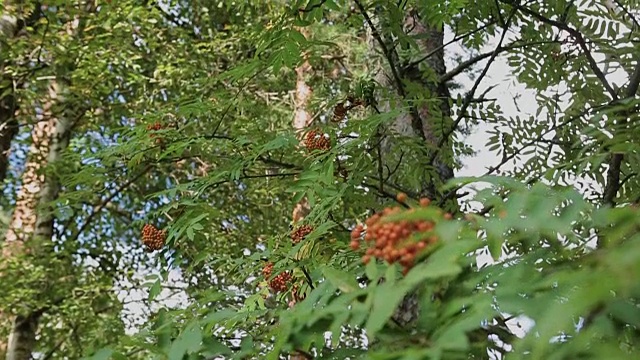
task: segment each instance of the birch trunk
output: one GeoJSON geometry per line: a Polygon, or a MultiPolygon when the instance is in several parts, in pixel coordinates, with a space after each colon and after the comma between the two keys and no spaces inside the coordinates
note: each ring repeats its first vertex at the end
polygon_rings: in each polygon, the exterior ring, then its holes
{"type": "MultiPolygon", "coordinates": [[[[306,83],[306,78],[312,70],[311,65],[305,57],[305,61],[295,69],[296,73],[296,86],[294,99],[295,105],[295,111],[293,125],[302,145],[302,143],[306,127],[310,124],[312,117],[311,113],[307,110],[312,97],[312,88],[306,83]]],[[[295,205],[292,216],[292,224],[294,228],[300,222],[310,213],[310,205],[305,197],[295,205]]],[[[289,360],[303,360],[307,358],[304,354],[297,352],[292,352],[289,356],[289,360]]],[[[300,30],[303,35],[308,38],[308,31],[304,28],[300,30]]],[[[295,297],[293,297],[290,304],[291,305],[295,304],[295,297]]]]}
{"type": "MultiPolygon", "coordinates": [[[[53,165],[61,158],[63,151],[67,147],[72,126],[70,120],[64,116],[53,113],[52,108],[63,100],[61,94],[61,86],[56,82],[51,82],[49,89],[49,93],[42,112],[33,128],[28,158],[22,178],[22,185],[18,192],[16,204],[6,236],[2,251],[2,258],[8,258],[32,251],[29,243],[36,239],[47,242],[52,240],[54,216],[45,207],[57,198],[59,190],[57,179],[53,176],[45,177],[42,171],[44,167],[53,165]]],[[[34,348],[39,319],[42,314],[42,310],[34,309],[31,313],[18,315],[12,319],[12,325],[6,352],[6,360],[30,360],[34,348]]]]}
{"type": "MultiPolygon", "coordinates": [[[[295,69],[296,75],[296,86],[294,100],[295,111],[293,125],[302,145],[305,131],[311,122],[312,116],[308,109],[313,93],[311,87],[306,83],[306,78],[312,70],[311,65],[305,57],[305,61],[295,69]]],[[[305,218],[310,213],[310,208],[307,199],[304,198],[295,206],[292,218],[294,226],[305,218]]],[[[307,29],[300,29],[301,33],[306,37],[308,37],[307,29]]]]}
{"type": "MultiPolygon", "coordinates": [[[[17,104],[14,93],[14,82],[12,78],[5,73],[6,64],[0,60],[0,168],[0,184],[2,184],[6,178],[9,164],[8,157],[12,142],[18,132],[18,124],[15,115],[17,108],[17,104]]],[[[3,5],[4,7],[4,12],[0,14],[0,58],[5,58],[8,50],[8,41],[15,37],[18,33],[20,29],[19,18],[13,14],[11,1],[5,1],[3,5]]],[[[0,337],[0,359],[6,358],[5,357],[8,344],[5,338],[0,337]]],[[[0,326],[7,317],[0,311],[0,326]]]]}

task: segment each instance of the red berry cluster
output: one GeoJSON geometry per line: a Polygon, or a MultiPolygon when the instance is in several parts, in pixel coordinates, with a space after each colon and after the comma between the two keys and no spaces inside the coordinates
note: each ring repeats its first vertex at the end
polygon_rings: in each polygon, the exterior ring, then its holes
{"type": "Polygon", "coordinates": [[[267,280],[270,287],[273,291],[277,293],[279,292],[283,292],[287,290],[292,279],[291,273],[287,272],[283,272],[275,276],[274,278],[270,279],[272,275],[273,269],[273,263],[269,263],[263,268],[262,272],[265,280],[267,280]]]}
{"type": "Polygon", "coordinates": [[[166,230],[159,230],[154,226],[149,224],[145,224],[142,230],[142,241],[145,246],[147,251],[153,251],[160,250],[164,246],[166,238],[166,230]]]}
{"type": "Polygon", "coordinates": [[[317,130],[310,130],[306,135],[305,140],[305,144],[306,148],[310,151],[317,150],[328,151],[331,147],[331,142],[329,136],[317,130]]]}
{"type": "Polygon", "coordinates": [[[149,131],[157,131],[162,129],[163,127],[163,125],[159,122],[157,122],[153,124],[148,124],[146,128],[149,131]]]}
{"type": "Polygon", "coordinates": [[[302,241],[305,237],[313,231],[313,227],[309,225],[303,225],[298,227],[291,233],[291,237],[293,244],[297,244],[302,241]]]}
{"type": "MultiPolygon", "coordinates": [[[[150,138],[153,138],[157,136],[157,134],[153,133],[153,131],[157,131],[162,129],[166,127],[159,122],[155,122],[157,123],[147,125],[147,127],[146,127],[148,131],[152,131],[149,135],[150,138]]],[[[157,137],[155,140],[155,144],[158,145],[162,146],[164,145],[164,141],[161,137],[157,137]]]]}
{"type": "Polygon", "coordinates": [[[357,99],[353,96],[349,96],[347,100],[348,100],[349,104],[345,104],[345,102],[338,103],[334,108],[332,120],[334,122],[339,122],[343,120],[347,114],[347,112],[356,107],[364,104],[364,101],[361,99],[357,99]]]}
{"type": "MultiPolygon", "coordinates": [[[[368,263],[372,258],[381,259],[391,263],[399,262],[403,267],[403,273],[406,274],[413,266],[417,255],[429,245],[436,243],[438,239],[435,234],[428,234],[434,229],[435,225],[432,221],[425,220],[411,221],[404,220],[400,221],[382,221],[386,216],[393,215],[406,211],[399,207],[387,207],[381,212],[374,214],[365,221],[366,231],[362,224],[357,225],[351,232],[351,241],[350,246],[354,251],[360,249],[360,241],[364,232],[364,241],[370,245],[362,259],[363,263],[368,263]],[[416,233],[424,233],[420,240],[413,241],[409,238],[416,233]]],[[[420,200],[420,205],[425,208],[431,202],[425,198],[420,200]]],[[[397,198],[400,202],[406,201],[406,194],[399,194],[397,198]]],[[[444,219],[451,219],[451,214],[445,214],[444,219]]]]}

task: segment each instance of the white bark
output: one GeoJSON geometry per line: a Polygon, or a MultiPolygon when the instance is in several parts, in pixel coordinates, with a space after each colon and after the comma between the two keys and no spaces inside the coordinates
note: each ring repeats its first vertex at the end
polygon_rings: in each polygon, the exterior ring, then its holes
{"type": "MultiPolygon", "coordinates": [[[[17,202],[5,240],[3,251],[3,257],[14,256],[23,251],[30,251],[26,243],[36,238],[48,241],[52,240],[53,226],[53,217],[50,211],[42,211],[41,207],[49,204],[57,198],[59,187],[56,177],[46,177],[39,171],[45,166],[51,166],[61,159],[63,152],[68,145],[72,125],[69,119],[59,114],[52,114],[52,106],[63,101],[61,96],[62,90],[59,84],[55,82],[50,85],[49,97],[41,117],[34,127],[32,134],[32,144],[29,151],[28,160],[22,178],[22,185],[18,193],[17,202]]],[[[30,314],[18,316],[13,319],[13,325],[6,352],[6,360],[26,360],[31,359],[31,354],[35,343],[39,317],[39,311],[35,311],[30,314]]]]}

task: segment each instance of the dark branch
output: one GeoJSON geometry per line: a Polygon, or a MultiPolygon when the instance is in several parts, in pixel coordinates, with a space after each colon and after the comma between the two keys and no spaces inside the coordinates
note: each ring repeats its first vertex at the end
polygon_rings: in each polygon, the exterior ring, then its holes
{"type": "MultiPolygon", "coordinates": [[[[608,164],[607,181],[603,195],[603,203],[611,206],[615,206],[615,200],[622,185],[620,179],[620,174],[622,162],[624,154],[620,153],[612,154],[608,164]]],[[[638,59],[635,69],[630,79],[625,96],[627,98],[635,97],[640,83],[640,59],[638,59]]]]}
{"type": "MultiPolygon", "coordinates": [[[[464,99],[458,117],[454,122],[449,130],[445,133],[444,133],[430,159],[429,163],[433,165],[435,160],[437,157],[440,150],[448,140],[451,135],[457,128],[460,123],[465,117],[466,110],[470,105],[475,93],[481,82],[488,72],[489,68],[496,58],[499,53],[505,38],[508,31],[508,25],[503,30],[502,34],[497,47],[494,50],[483,70],[476,80],[471,90],[467,94],[464,99]]],[[[515,12],[511,11],[507,20],[509,25],[515,13],[515,12]]]]}
{"type": "Polygon", "coordinates": [[[501,46],[490,52],[484,53],[463,62],[458,65],[458,66],[442,76],[439,80],[442,83],[448,82],[456,76],[468,69],[470,67],[484,59],[493,56],[496,52],[500,53],[516,49],[532,46],[548,44],[553,43],[560,43],[560,41],[550,40],[552,41],[543,41],[533,42],[529,43],[517,44],[517,41],[503,47],[501,46]]]}
{"type": "Polygon", "coordinates": [[[467,33],[458,36],[446,43],[434,49],[421,58],[407,65],[406,68],[411,68],[428,59],[440,51],[447,46],[460,40],[468,37],[478,32],[482,31],[490,26],[495,24],[497,21],[493,20],[476,29],[467,33]]]}
{"type": "Polygon", "coordinates": [[[83,231],[89,226],[94,217],[98,214],[117,196],[124,190],[147,173],[152,167],[151,165],[147,165],[142,171],[119,187],[98,206],[95,209],[87,218],[83,224],[76,232],[72,239],[70,239],[71,242],[75,242],[83,231]]]}
{"type": "Polygon", "coordinates": [[[388,48],[374,24],[372,20],[369,16],[366,10],[360,1],[355,0],[356,5],[363,16],[367,24],[370,28],[372,32],[372,35],[378,43],[381,48],[386,59],[389,64],[396,86],[399,95],[405,98],[406,96],[403,83],[397,69],[394,59],[394,54],[392,50],[388,48]]]}
{"type": "Polygon", "coordinates": [[[308,6],[304,8],[301,8],[297,11],[304,13],[313,11],[315,9],[322,7],[322,5],[328,0],[321,0],[320,2],[313,5],[308,6]]]}
{"type": "Polygon", "coordinates": [[[614,101],[618,98],[617,94],[607,80],[603,72],[599,68],[589,49],[581,32],[571,27],[564,23],[544,17],[544,16],[528,8],[522,6],[518,3],[512,0],[500,0],[523,13],[528,15],[542,22],[567,32],[574,38],[585,55],[589,64],[589,66],[614,101]]]}

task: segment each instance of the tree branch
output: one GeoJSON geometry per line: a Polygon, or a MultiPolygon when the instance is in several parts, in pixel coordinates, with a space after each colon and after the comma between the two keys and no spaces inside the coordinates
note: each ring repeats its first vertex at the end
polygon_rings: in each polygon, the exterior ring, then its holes
{"type": "Polygon", "coordinates": [[[533,42],[529,43],[517,44],[518,41],[515,41],[504,47],[500,46],[493,51],[481,54],[463,62],[458,65],[458,66],[442,76],[439,80],[442,83],[447,82],[466,70],[470,67],[484,59],[489,57],[496,53],[502,53],[511,50],[532,46],[548,44],[553,43],[562,43],[556,40],[549,41],[543,41],[533,42]]]}
{"type": "Polygon", "coordinates": [[[502,2],[512,6],[513,8],[542,22],[567,32],[574,38],[586,56],[589,66],[614,101],[618,98],[617,94],[609,83],[604,74],[599,68],[586,44],[585,40],[581,32],[573,28],[562,22],[547,18],[536,12],[528,8],[522,6],[514,0],[501,0],[502,2]]]}
{"type": "Polygon", "coordinates": [[[426,60],[443,49],[447,46],[460,40],[468,37],[489,27],[490,26],[495,24],[497,21],[493,20],[476,29],[467,33],[458,36],[446,43],[436,48],[425,55],[421,58],[415,61],[408,64],[405,68],[409,68],[413,67],[426,60]]]}
{"type": "Polygon", "coordinates": [[[328,0],[321,0],[320,2],[313,5],[308,6],[304,8],[301,8],[297,11],[305,13],[306,12],[310,12],[317,8],[319,8],[328,0]]]}
{"type": "MultiPolygon", "coordinates": [[[[603,194],[603,203],[611,206],[615,206],[615,201],[617,194],[621,187],[620,176],[621,166],[624,154],[620,153],[612,154],[608,164],[607,181],[603,194]]],[[[640,59],[637,59],[637,63],[634,71],[630,79],[625,96],[627,98],[635,97],[640,83],[640,59]]]]}
{"type": "Polygon", "coordinates": [[[89,226],[94,217],[104,209],[115,197],[132,184],[147,173],[152,167],[151,165],[147,165],[142,171],[119,187],[110,195],[98,206],[95,209],[86,219],[82,226],[78,229],[73,237],[68,241],[75,242],[83,231],[89,226]]]}
{"type": "Polygon", "coordinates": [[[378,43],[381,48],[386,59],[389,64],[396,86],[398,94],[404,98],[406,97],[406,95],[402,81],[397,69],[394,59],[394,55],[393,50],[389,49],[376,28],[363,5],[359,0],[354,1],[364,18],[367,25],[371,28],[372,34],[374,38],[378,43]]]}
{"type": "Polygon", "coordinates": [[[447,132],[443,134],[442,138],[439,140],[438,145],[432,154],[430,159],[429,164],[433,165],[436,158],[446,142],[447,142],[452,133],[456,130],[460,122],[465,118],[465,114],[468,107],[470,105],[475,93],[481,82],[488,72],[489,68],[496,58],[499,53],[508,30],[508,26],[515,13],[512,9],[507,19],[507,25],[503,30],[502,34],[497,47],[494,50],[491,56],[480,75],[479,75],[471,89],[464,98],[458,117],[447,132]]]}

